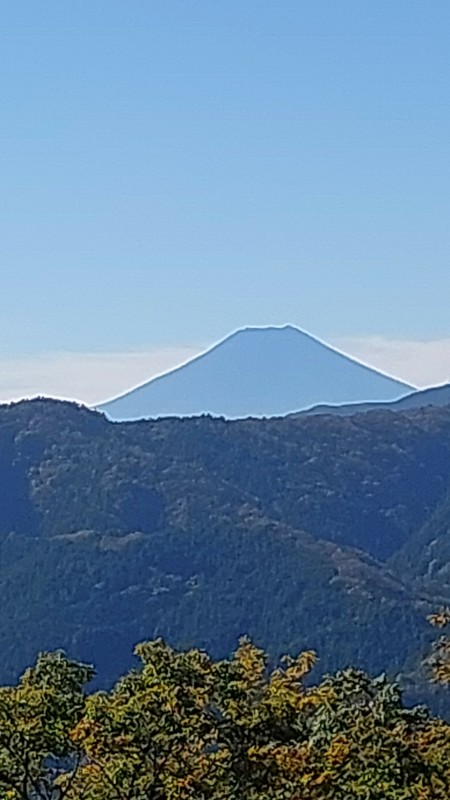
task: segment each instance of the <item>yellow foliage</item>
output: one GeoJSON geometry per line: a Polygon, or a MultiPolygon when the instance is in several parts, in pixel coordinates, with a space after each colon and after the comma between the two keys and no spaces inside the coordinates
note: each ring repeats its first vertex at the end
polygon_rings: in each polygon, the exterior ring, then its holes
{"type": "Polygon", "coordinates": [[[431,614],[427,617],[428,622],[434,626],[439,628],[443,628],[450,623],[450,609],[447,607],[443,607],[439,612],[431,614]]]}
{"type": "Polygon", "coordinates": [[[351,750],[351,743],[343,736],[335,736],[332,740],[325,754],[326,760],[333,766],[340,766],[349,757],[351,750]]]}

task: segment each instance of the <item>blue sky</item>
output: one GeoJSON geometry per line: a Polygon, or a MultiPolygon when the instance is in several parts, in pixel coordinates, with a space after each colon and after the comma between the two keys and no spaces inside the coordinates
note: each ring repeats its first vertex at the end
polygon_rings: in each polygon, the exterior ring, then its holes
{"type": "Polygon", "coordinates": [[[450,230],[449,159],[450,4],[439,0],[338,0],[183,0],[45,0],[13,0],[2,5],[0,35],[1,312],[0,317],[0,400],[25,392],[49,391],[44,372],[53,370],[53,393],[100,400],[114,389],[107,376],[115,370],[115,390],[166,366],[247,324],[295,324],[368,360],[396,374],[409,362],[409,380],[425,383],[450,375],[450,335],[448,318],[450,230]],[[427,377],[416,365],[420,346],[437,369],[427,377]],[[84,389],[71,387],[66,374],[79,370],[84,389]]]}

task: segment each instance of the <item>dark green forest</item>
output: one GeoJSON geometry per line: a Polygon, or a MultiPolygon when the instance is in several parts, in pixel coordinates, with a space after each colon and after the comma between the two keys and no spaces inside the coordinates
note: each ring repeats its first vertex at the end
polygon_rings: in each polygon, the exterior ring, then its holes
{"type": "Polygon", "coordinates": [[[74,658],[96,663],[95,687],[108,687],[134,663],[131,654],[136,642],[163,636],[173,647],[203,647],[215,658],[227,658],[243,633],[266,649],[273,665],[281,653],[313,649],[321,655],[313,676],[350,666],[376,674],[383,670],[400,680],[411,700],[441,701],[431,698],[421,661],[432,637],[426,614],[450,601],[450,579],[447,554],[450,519],[450,408],[428,408],[402,412],[376,411],[345,418],[328,416],[230,421],[208,417],[110,424],[103,415],[74,404],[36,399],[0,407],[0,589],[2,600],[0,682],[13,682],[39,651],[63,648],[74,658]]]}

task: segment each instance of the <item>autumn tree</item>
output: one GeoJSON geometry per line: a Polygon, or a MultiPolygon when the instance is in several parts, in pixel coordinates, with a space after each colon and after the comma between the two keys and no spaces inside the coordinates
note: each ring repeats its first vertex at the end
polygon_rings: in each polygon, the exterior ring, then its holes
{"type": "Polygon", "coordinates": [[[427,659],[427,666],[431,669],[432,677],[435,682],[447,686],[450,684],[450,638],[443,631],[450,623],[450,608],[444,607],[439,611],[428,616],[428,622],[442,632],[438,639],[433,644],[431,652],[427,659]]]}
{"type": "Polygon", "coordinates": [[[140,644],[136,650],[141,666],[125,675],[112,689],[85,696],[83,687],[92,674],[91,668],[72,662],[60,653],[42,655],[16,686],[0,689],[0,799],[19,800],[265,800],[447,800],[450,795],[450,728],[444,721],[432,718],[424,708],[405,709],[399,688],[384,676],[372,678],[360,670],[346,669],[312,684],[310,672],[317,658],[311,651],[283,659],[277,668],[270,669],[266,653],[244,638],[232,658],[216,661],[200,650],[176,651],[161,640],[140,644]]]}
{"type": "Polygon", "coordinates": [[[93,675],[93,668],[70,660],[61,652],[41,654],[35,665],[24,673],[16,686],[0,687],[0,796],[25,800],[36,797],[40,800],[61,800],[68,794],[81,762],[82,755],[75,745],[70,733],[82,716],[84,709],[84,687],[93,675]],[[57,777],[64,763],[70,771],[70,778],[64,788],[58,786],[57,777]]]}
{"type": "Polygon", "coordinates": [[[450,752],[438,750],[448,735],[448,725],[434,722],[423,709],[408,710],[403,707],[400,690],[384,677],[372,679],[360,671],[346,670],[311,687],[304,683],[316,659],[311,651],[286,659],[277,669],[269,671],[265,653],[244,639],[232,659],[215,662],[200,650],[178,653],[161,641],[144,644],[137,649],[143,668],[128,675],[109,693],[98,693],[87,700],[86,713],[73,732],[74,741],[87,757],[73,782],[68,797],[89,800],[124,799],[184,800],[188,798],[219,800],[417,800],[447,800],[450,790],[450,752]]]}

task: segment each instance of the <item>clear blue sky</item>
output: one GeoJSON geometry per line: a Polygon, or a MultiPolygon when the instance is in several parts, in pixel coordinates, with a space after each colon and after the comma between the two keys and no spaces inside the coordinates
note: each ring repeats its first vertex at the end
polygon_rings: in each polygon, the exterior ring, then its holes
{"type": "Polygon", "coordinates": [[[446,0],[62,0],[10,0],[2,5],[0,40],[1,86],[1,290],[0,339],[3,358],[55,351],[125,351],[150,346],[214,341],[240,325],[291,322],[324,337],[372,335],[426,339],[449,336],[450,167],[450,3],[446,0]]]}

